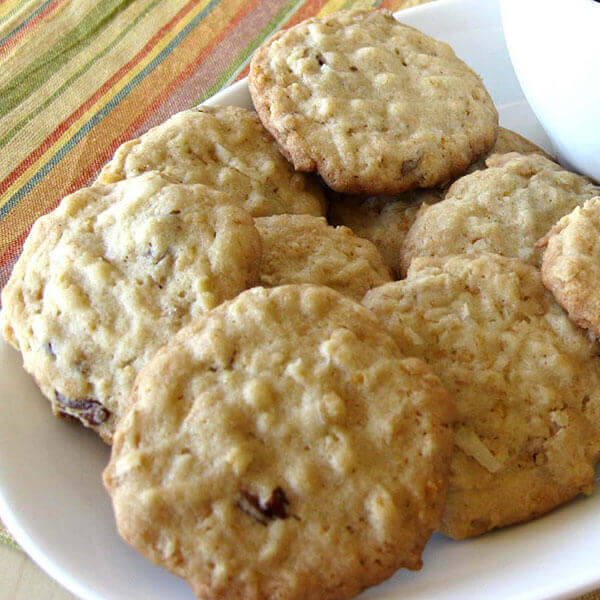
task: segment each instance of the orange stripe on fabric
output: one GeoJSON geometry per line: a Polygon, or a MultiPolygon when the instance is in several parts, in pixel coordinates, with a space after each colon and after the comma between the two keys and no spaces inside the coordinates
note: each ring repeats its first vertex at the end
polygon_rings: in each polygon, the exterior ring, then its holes
{"type": "Polygon", "coordinates": [[[30,166],[49,148],[56,139],[91,106],[143,59],[170,30],[201,0],[191,0],[166,24],[157,31],[137,55],[124,65],[114,74],[66,119],[56,127],[48,137],[0,183],[0,194],[4,193],[9,186],[30,166]]]}
{"type": "Polygon", "coordinates": [[[242,9],[233,17],[222,32],[215,36],[205,48],[185,68],[176,78],[172,80],[162,94],[155,99],[122,133],[119,137],[114,140],[110,146],[119,145],[130,138],[149,118],[160,105],[162,105],[166,98],[178,88],[186,80],[191,76],[198,67],[215,48],[219,44],[232,32],[235,27],[261,0],[253,0],[244,4],[242,9]]]}
{"type": "Polygon", "coordinates": [[[245,0],[237,0],[226,4],[235,6],[235,10],[227,10],[220,5],[202,21],[194,35],[190,36],[159,65],[154,72],[139,85],[122,101],[72,150],[57,165],[46,178],[45,182],[37,186],[27,195],[26,200],[17,204],[5,218],[0,221],[0,265],[6,261],[13,247],[20,247],[15,238],[25,227],[29,228],[33,220],[55,207],[61,198],[87,183],[92,176],[111,156],[119,142],[127,137],[113,134],[124,130],[124,126],[146,110],[146,107],[165,95],[164,91],[175,78],[179,76],[182,66],[198,55],[198,50],[211,43],[211,33],[217,32],[218,36],[224,22],[230,21],[230,15],[242,10],[245,5],[245,0]],[[207,40],[205,45],[199,44],[198,39],[207,40]],[[36,207],[33,213],[31,207],[36,207]]]}
{"type": "MultiPolygon", "coordinates": [[[[173,79],[167,85],[154,99],[150,104],[146,106],[119,136],[110,141],[106,152],[100,156],[103,165],[112,155],[113,149],[129,139],[136,130],[143,124],[174,90],[178,88],[194,71],[198,66],[233,29],[251,9],[255,7],[261,0],[254,0],[249,3],[244,3],[242,8],[228,24],[224,30],[211,39],[208,45],[173,79]]],[[[72,182],[71,189],[67,193],[74,191],[86,183],[97,170],[97,166],[93,163],[89,169],[72,182]]]]}
{"type": "Polygon", "coordinates": [[[301,8],[296,12],[284,28],[290,27],[302,21],[315,15],[320,11],[322,7],[326,5],[328,0],[309,0],[303,4],[301,8]]]}
{"type": "Polygon", "coordinates": [[[37,24],[54,12],[58,7],[61,4],[69,0],[56,0],[47,6],[37,15],[26,26],[0,46],[0,57],[4,54],[26,35],[33,32],[33,30],[37,24]]]}
{"type": "Polygon", "coordinates": [[[7,250],[0,255],[0,265],[4,266],[3,265],[15,259],[18,254],[20,254],[23,245],[28,235],[33,223],[30,223],[26,230],[20,233],[11,243],[7,250]]]}
{"type": "MultiPolygon", "coordinates": [[[[327,4],[328,0],[307,0],[281,29],[286,29],[302,21],[315,15],[323,6],[327,4]]],[[[247,76],[249,71],[249,65],[247,65],[236,78],[236,82],[247,76]]]]}
{"type": "Polygon", "coordinates": [[[408,3],[407,0],[384,0],[380,7],[382,8],[386,8],[392,11],[414,7],[414,6],[426,3],[431,0],[420,0],[416,3],[408,3]]]}

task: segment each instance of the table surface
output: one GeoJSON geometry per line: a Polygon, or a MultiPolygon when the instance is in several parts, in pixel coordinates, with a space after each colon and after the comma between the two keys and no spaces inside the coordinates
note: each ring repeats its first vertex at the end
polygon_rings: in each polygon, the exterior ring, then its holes
{"type": "MultiPolygon", "coordinates": [[[[0,289],[7,280],[32,221],[54,207],[61,197],[90,181],[119,144],[167,118],[170,114],[194,105],[245,74],[247,62],[254,48],[278,29],[308,17],[350,7],[384,7],[395,10],[420,4],[429,0],[209,0],[107,0],[99,3],[94,0],[0,0],[0,289]],[[195,32],[200,43],[190,43],[195,32]]],[[[3,542],[0,535],[0,600],[73,600],[73,596],[44,574],[19,548],[3,542]]],[[[600,600],[600,593],[583,596],[587,600],[600,600]]]]}

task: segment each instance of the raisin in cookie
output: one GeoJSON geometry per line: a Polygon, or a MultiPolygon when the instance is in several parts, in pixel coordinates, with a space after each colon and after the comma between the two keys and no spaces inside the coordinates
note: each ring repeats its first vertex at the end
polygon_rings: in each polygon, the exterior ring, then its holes
{"type": "Polygon", "coordinates": [[[140,373],[136,384],[133,407],[119,425],[104,480],[112,500],[120,535],[148,558],[187,580],[198,597],[232,599],[324,600],[348,598],[390,576],[398,567],[420,568],[422,550],[443,509],[448,464],[452,447],[453,405],[438,379],[420,359],[406,358],[370,311],[327,287],[307,285],[291,285],[268,289],[257,287],[220,306],[178,333],[140,373]]]}
{"type": "Polygon", "coordinates": [[[115,425],[127,405],[135,376],[157,349],[185,324],[258,281],[260,257],[260,239],[251,217],[222,194],[199,185],[175,185],[156,174],[148,174],[115,184],[87,187],[65,198],[55,211],[37,220],[25,244],[23,252],[2,295],[5,338],[22,353],[25,369],[32,374],[45,396],[51,401],[54,412],[75,416],[109,442],[115,425]]]}
{"type": "Polygon", "coordinates": [[[252,58],[249,76],[250,93],[261,120],[278,142],[284,153],[299,171],[318,172],[331,188],[339,192],[374,194],[394,194],[418,187],[431,187],[464,172],[471,163],[490,150],[496,138],[498,114],[489,95],[478,76],[456,56],[449,46],[395,20],[390,11],[344,11],[308,20],[277,34],[259,48],[252,58]]]}
{"type": "Polygon", "coordinates": [[[404,353],[425,359],[439,376],[457,403],[458,417],[448,497],[440,531],[458,539],[481,534],[494,528],[531,519],[582,493],[590,493],[594,484],[594,464],[600,453],[600,362],[597,345],[572,324],[542,284],[538,269],[517,260],[491,254],[414,259],[406,279],[368,292],[363,301],[385,324],[404,353]]]}
{"type": "Polygon", "coordinates": [[[541,264],[541,250],[535,248],[536,242],[563,216],[592,197],[600,194],[600,188],[594,185],[585,177],[567,171],[541,155],[510,153],[502,155],[494,155],[486,160],[487,168],[459,178],[449,189],[444,200],[420,211],[403,242],[401,262],[404,273],[415,256],[440,256],[463,253],[492,252],[519,259],[536,266],[541,264]]]}
{"type": "Polygon", "coordinates": [[[124,143],[117,150],[113,158],[104,168],[98,178],[101,183],[110,183],[151,171],[157,171],[176,181],[186,183],[200,183],[229,194],[254,216],[263,216],[285,213],[304,213],[322,217],[325,213],[325,201],[321,185],[309,176],[296,172],[278,150],[275,141],[262,125],[255,112],[233,106],[202,106],[173,115],[164,123],[153,128],[139,138],[124,143]]]}
{"type": "Polygon", "coordinates": [[[261,264],[260,284],[271,287],[284,284],[301,283],[311,283],[329,286],[339,292],[352,297],[360,301],[368,290],[390,281],[390,273],[381,255],[373,244],[367,240],[356,236],[346,227],[333,227],[328,225],[325,219],[304,215],[279,215],[255,219],[255,224],[262,238],[263,252],[261,264]]]}
{"type": "Polygon", "coordinates": [[[560,220],[538,244],[541,247],[547,246],[543,256],[541,271],[544,284],[553,294],[558,302],[568,313],[571,319],[579,326],[591,330],[596,338],[600,337],[600,197],[595,197],[560,220]]]}

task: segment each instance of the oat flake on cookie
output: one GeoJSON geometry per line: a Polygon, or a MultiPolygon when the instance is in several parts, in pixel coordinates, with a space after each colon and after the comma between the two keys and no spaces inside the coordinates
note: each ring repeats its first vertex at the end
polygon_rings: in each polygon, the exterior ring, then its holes
{"type": "Polygon", "coordinates": [[[414,260],[405,279],[369,291],[362,302],[382,320],[404,353],[424,359],[438,375],[457,403],[458,417],[448,497],[440,531],[458,540],[507,525],[530,520],[583,493],[590,493],[594,486],[594,466],[600,455],[600,369],[599,346],[569,320],[542,284],[539,270],[516,259],[486,253],[474,256],[419,257],[414,260]]]}
{"type": "Polygon", "coordinates": [[[32,375],[57,414],[75,417],[110,442],[116,423],[127,408],[134,380],[141,367],[179,329],[208,310],[258,282],[261,242],[251,217],[226,195],[203,186],[174,184],[153,172],[112,184],[84,188],[65,198],[54,211],[38,220],[30,232],[21,255],[2,294],[5,339],[22,353],[25,369],[32,375]]]}
{"type": "Polygon", "coordinates": [[[179,332],[138,376],[133,408],[120,423],[104,480],[112,499],[119,533],[146,557],[187,580],[199,597],[233,600],[343,600],[392,575],[399,567],[420,568],[423,548],[443,509],[452,440],[453,403],[426,363],[404,355],[370,310],[325,286],[289,285],[270,289],[258,287],[238,295],[179,332]]]}
{"type": "Polygon", "coordinates": [[[390,11],[345,11],[307,20],[274,36],[256,51],[251,62],[249,84],[252,99],[262,121],[278,142],[283,152],[299,171],[316,171],[332,189],[341,192],[376,194],[392,194],[418,187],[431,187],[465,171],[469,165],[491,149],[497,134],[498,114],[489,95],[478,76],[458,58],[449,46],[395,20],[390,11]]]}

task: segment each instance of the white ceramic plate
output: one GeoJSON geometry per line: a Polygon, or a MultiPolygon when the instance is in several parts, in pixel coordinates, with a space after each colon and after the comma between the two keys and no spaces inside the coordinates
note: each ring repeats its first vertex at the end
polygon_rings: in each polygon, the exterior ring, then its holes
{"type": "MultiPolygon", "coordinates": [[[[19,355],[0,341],[0,515],[23,548],[51,576],[83,600],[193,600],[193,595],[185,583],[149,563],[117,538],[108,498],[102,488],[100,477],[110,451],[91,431],[52,418],[47,400],[43,399],[30,377],[22,370],[19,355]]],[[[521,599],[536,600],[565,598],[600,586],[600,492],[590,498],[579,499],[535,522],[502,530],[471,541],[455,542],[435,535],[425,551],[423,571],[415,573],[403,571],[384,584],[365,593],[363,598],[394,599],[521,599]]],[[[401,20],[445,41],[482,76],[500,111],[502,124],[517,131],[550,150],[549,143],[523,97],[511,67],[502,36],[497,0],[438,0],[432,4],[402,12],[401,20]]],[[[246,82],[240,82],[212,98],[211,103],[250,105],[246,82]]]]}

